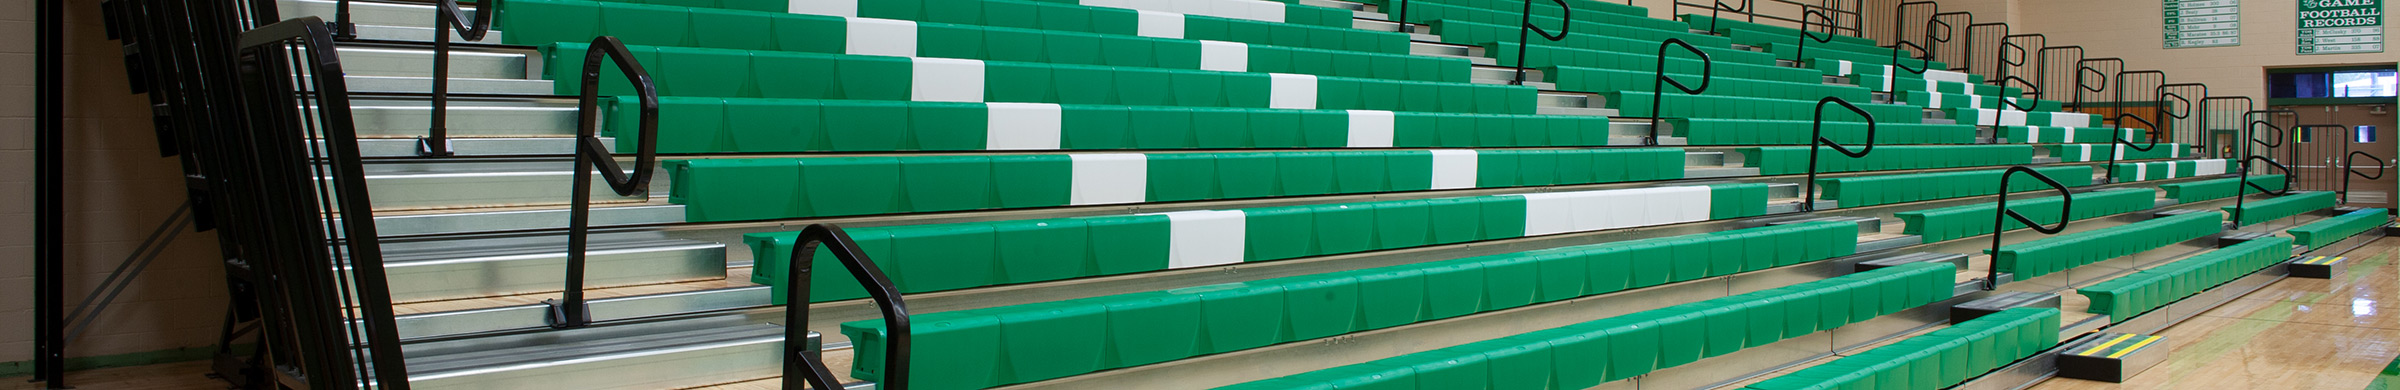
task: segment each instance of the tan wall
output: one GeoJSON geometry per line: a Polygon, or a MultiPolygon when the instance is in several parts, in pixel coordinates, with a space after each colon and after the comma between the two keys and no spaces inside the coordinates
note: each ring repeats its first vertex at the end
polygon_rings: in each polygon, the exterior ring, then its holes
{"type": "MultiPolygon", "coordinates": [[[[158,157],[144,96],[129,94],[117,43],[104,39],[97,0],[66,0],[66,47],[65,196],[66,289],[68,306],[77,304],[183,201],[177,160],[158,157]]],[[[0,0],[0,57],[0,287],[0,354],[0,362],[25,361],[32,357],[33,194],[34,0],[0,0]]],[[[122,294],[84,337],[70,342],[70,357],[125,354],[213,344],[226,306],[222,272],[213,234],[186,232],[122,294]]]]}
{"type": "MultiPolygon", "coordinates": [[[[2045,33],[2052,45],[2083,45],[2089,57],[2125,57],[2128,69],[2154,69],[2166,71],[2170,83],[2207,83],[2213,96],[2249,96],[2263,104],[2265,96],[2264,68],[2275,67],[2391,63],[2400,58],[2400,48],[2388,47],[2385,53],[2305,56],[2295,54],[2297,5],[2294,1],[2246,0],[2242,6],[2242,45],[2231,47],[2178,49],[2162,49],[2161,3],[2157,1],[2137,0],[1942,0],[1945,10],[1952,7],[1990,9],[2000,2],[2015,10],[2009,20],[2020,33],[2045,33]]],[[[2391,10],[2398,1],[2386,1],[2386,42],[2394,42],[2390,28],[2397,27],[2391,10]]]]}

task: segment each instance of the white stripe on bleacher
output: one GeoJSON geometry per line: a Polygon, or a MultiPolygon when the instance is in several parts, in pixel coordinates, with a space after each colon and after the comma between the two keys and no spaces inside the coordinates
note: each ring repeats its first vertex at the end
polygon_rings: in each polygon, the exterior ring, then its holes
{"type": "Polygon", "coordinates": [[[1316,109],[1318,101],[1318,81],[1316,76],[1312,75],[1271,73],[1271,90],[1270,108],[1285,109],[1316,109]]]}
{"type": "Polygon", "coordinates": [[[1138,18],[1137,35],[1145,37],[1172,39],[1183,39],[1186,29],[1186,15],[1177,13],[1143,10],[1138,10],[1138,18]]]}
{"type": "MultiPolygon", "coordinates": [[[[1959,72],[1936,70],[1929,70],[1924,73],[1924,77],[1929,81],[1936,81],[1951,82],[1963,84],[1971,84],[1968,74],[1959,72]]],[[[1972,93],[1972,91],[1967,92],[1972,93]]]]}
{"type": "Polygon", "coordinates": [[[1057,150],[1061,147],[1062,111],[1060,105],[1045,103],[989,103],[987,107],[987,150],[1057,150]]]}
{"type": "Polygon", "coordinates": [[[1984,108],[1984,100],[1982,95],[1968,94],[1969,102],[1971,107],[1984,108]]]}
{"type": "Polygon", "coordinates": [[[2050,125],[2067,125],[2061,122],[2071,123],[2074,126],[2087,126],[2091,125],[2093,115],[2084,113],[2059,112],[2055,113],[2050,113],[2050,125]]]}
{"type": "Polygon", "coordinates": [[[1432,154],[1430,190],[1476,188],[1479,157],[1475,150],[1437,149],[1428,151],[1432,154]]]}
{"type": "Polygon", "coordinates": [[[1147,158],[1144,154],[1123,153],[1119,154],[1072,154],[1070,205],[1089,205],[1135,203],[1146,201],[1147,183],[1147,158]]]}
{"type": "Polygon", "coordinates": [[[1181,269],[1238,263],[1243,260],[1246,243],[1246,214],[1237,210],[1218,211],[1192,211],[1163,213],[1170,221],[1169,269],[1181,269]]]}
{"type": "Polygon", "coordinates": [[[858,15],[858,0],[789,0],[787,7],[788,12],[794,14],[804,14],[834,16],[853,17],[858,15]]]}
{"type": "Polygon", "coordinates": [[[986,74],[984,61],[978,60],[936,58],[913,58],[912,63],[912,100],[923,102],[983,102],[985,97],[986,74]]]}
{"type": "Polygon", "coordinates": [[[1882,89],[1886,91],[1891,91],[1896,92],[1898,89],[1896,85],[1894,67],[1890,65],[1883,65],[1882,81],[1882,89]]]}
{"type": "Polygon", "coordinates": [[[909,21],[866,18],[846,17],[846,54],[909,57],[917,57],[917,27],[915,22],[909,21]]]}
{"type": "Polygon", "coordinates": [[[2040,128],[2029,126],[2025,128],[2027,136],[2025,140],[2017,141],[2024,143],[2040,143],[2040,128]]]}
{"type": "Polygon", "coordinates": [[[1348,110],[1347,142],[1346,146],[1356,148],[1377,148],[1392,147],[1394,143],[1395,116],[1393,112],[1368,110],[1348,110]]]}
{"type": "Polygon", "coordinates": [[[1201,40],[1201,70],[1233,72],[1247,72],[1249,50],[1246,43],[1205,40],[1201,40]]]}
{"type": "Polygon", "coordinates": [[[1943,109],[1943,95],[1937,92],[1924,92],[1928,97],[1927,108],[1936,109],[1943,109]]]}
{"type": "Polygon", "coordinates": [[[1157,11],[1281,23],[1285,21],[1286,4],[1282,3],[1254,0],[1080,0],[1079,4],[1088,6],[1157,11]]]}
{"type": "Polygon", "coordinates": [[[2227,172],[2227,165],[2225,160],[2210,159],[2196,161],[2195,170],[2195,176],[2202,176],[2223,174],[2227,172]]]}
{"type": "Polygon", "coordinates": [[[1710,189],[1704,186],[1685,186],[1635,189],[1525,194],[1520,196],[1526,199],[1526,217],[1525,236],[1531,236],[1701,221],[1709,219],[1710,189]]]}
{"type": "Polygon", "coordinates": [[[1999,121],[2002,123],[1995,126],[2023,126],[2028,124],[2028,113],[2023,111],[1997,110],[1991,110],[1999,114],[1999,121]]]}
{"type": "Polygon", "coordinates": [[[2148,174],[2148,167],[2153,164],[2142,163],[2144,164],[2133,164],[2137,170],[2134,178],[2135,181],[2143,181],[2152,180],[2148,174]]]}
{"type": "Polygon", "coordinates": [[[1852,62],[1843,60],[1838,62],[1838,71],[1837,75],[1842,76],[1852,76],[1853,74],[1852,62]]]}

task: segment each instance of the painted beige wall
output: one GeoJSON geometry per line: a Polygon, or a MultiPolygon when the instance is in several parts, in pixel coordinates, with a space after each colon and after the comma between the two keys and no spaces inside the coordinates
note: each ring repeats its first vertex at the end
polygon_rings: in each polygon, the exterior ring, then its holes
{"type": "Polygon", "coordinates": [[[2194,82],[2208,84],[2214,96],[2249,96],[2264,103],[2264,69],[2272,67],[2371,64],[2390,64],[2400,59],[2400,48],[2389,47],[2396,22],[2391,11],[2400,0],[2386,0],[2386,53],[2304,56],[2295,54],[2297,4],[2290,0],[2245,0],[2242,6],[2242,45],[2231,47],[2176,49],[2162,49],[2161,3],[2153,0],[1939,0],[1945,10],[1974,10],[1979,21],[1988,21],[1983,10],[2010,9],[2005,17],[2019,33],[2045,33],[2052,45],[2083,45],[2090,57],[2120,57],[2126,59],[2128,68],[2165,70],[2171,83],[2194,82]]]}
{"type": "MultiPolygon", "coordinates": [[[[118,46],[103,36],[97,0],[62,0],[67,3],[65,148],[66,302],[75,306],[183,201],[177,160],[158,156],[144,96],[129,94],[118,46]]],[[[25,361],[32,357],[33,194],[34,0],[0,0],[0,57],[0,287],[0,338],[0,362],[25,361]]],[[[70,357],[124,354],[213,344],[226,306],[222,271],[213,234],[186,232],[121,295],[84,337],[70,342],[70,357]]]]}

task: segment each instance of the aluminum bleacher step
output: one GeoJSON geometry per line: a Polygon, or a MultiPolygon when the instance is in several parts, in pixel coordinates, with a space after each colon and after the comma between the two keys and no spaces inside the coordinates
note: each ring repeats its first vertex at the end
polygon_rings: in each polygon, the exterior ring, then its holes
{"type": "Polygon", "coordinates": [[[1451,44],[1419,40],[1410,43],[1410,54],[1416,55],[1461,58],[1467,59],[1478,65],[1494,65],[1496,61],[1484,55],[1484,49],[1480,47],[1451,44]]]}
{"type": "MultiPolygon", "coordinates": [[[[366,181],[377,211],[396,210],[563,205],[570,201],[568,191],[573,174],[566,161],[550,162],[472,163],[397,163],[368,165],[366,181]]],[[[651,193],[665,193],[668,175],[654,176],[649,192],[628,196],[620,196],[596,179],[591,193],[594,203],[635,203],[648,201],[651,193]]]]}
{"type": "MultiPolygon", "coordinates": [[[[505,95],[554,96],[553,80],[457,78],[450,79],[449,93],[461,95],[505,95]]],[[[431,92],[432,83],[430,77],[351,76],[345,77],[346,86],[351,93],[383,93],[422,94],[431,92]]]]}
{"type": "MultiPolygon", "coordinates": [[[[451,137],[566,137],[574,135],[577,111],[572,100],[564,99],[520,100],[479,100],[457,99],[451,101],[447,114],[447,128],[451,137]]],[[[431,104],[425,99],[383,99],[353,98],[352,103],[353,122],[361,138],[413,138],[425,136],[431,123],[431,104]]]]}
{"type": "MultiPolygon", "coordinates": [[[[435,27],[437,8],[429,3],[410,3],[363,1],[349,1],[351,24],[369,26],[409,27],[429,29],[435,27]]],[[[316,16],[328,22],[336,21],[337,0],[280,0],[276,2],[279,16],[286,19],[308,16],[316,16]]],[[[475,10],[469,6],[467,15],[472,18],[475,10]]]]}
{"type": "MultiPolygon", "coordinates": [[[[434,51],[427,49],[379,47],[342,46],[336,50],[343,61],[345,74],[356,76],[423,77],[430,77],[434,64],[434,51]]],[[[470,50],[454,47],[448,57],[450,77],[454,79],[528,79],[530,74],[538,76],[538,70],[530,68],[534,55],[531,51],[481,50],[470,50]]]]}
{"type": "MultiPolygon", "coordinates": [[[[785,329],[781,325],[750,323],[738,316],[724,321],[678,321],[679,330],[660,326],[632,326],[628,329],[600,328],[547,333],[534,340],[515,341],[518,345],[487,339],[473,339],[434,345],[412,346],[408,363],[411,387],[429,389],[566,388],[581,389],[645,389],[698,387],[771,378],[781,374],[785,329]]],[[[815,343],[814,337],[800,342],[815,343]]]]}
{"type": "MultiPolygon", "coordinates": [[[[554,292],[563,287],[565,237],[535,237],[386,243],[386,270],[393,300],[400,303],[554,292]]],[[[591,235],[587,252],[586,287],[601,288],[718,279],[726,276],[725,243],[672,239],[657,233],[591,235]]]]}

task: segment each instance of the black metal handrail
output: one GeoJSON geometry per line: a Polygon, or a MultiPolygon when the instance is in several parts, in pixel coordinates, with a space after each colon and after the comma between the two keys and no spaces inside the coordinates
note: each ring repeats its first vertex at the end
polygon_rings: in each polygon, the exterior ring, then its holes
{"type": "Polygon", "coordinates": [[[402,355],[376,226],[372,222],[372,208],[344,78],[331,27],[317,17],[302,17],[264,26],[239,34],[236,52],[252,131],[268,132],[252,138],[259,171],[268,178],[297,176],[325,178],[321,184],[308,181],[250,183],[269,193],[251,195],[306,199],[294,207],[267,207],[263,221],[301,221],[309,225],[272,227],[290,235],[316,238],[313,244],[289,243],[290,249],[267,246],[257,249],[283,252],[302,264],[274,264],[277,254],[251,253],[244,256],[280,279],[275,282],[308,296],[290,297],[302,338],[300,348],[351,345],[362,339],[367,348],[328,348],[304,364],[311,369],[343,366],[349,369],[300,373],[315,389],[365,384],[384,389],[407,389],[407,373],[402,355]],[[292,99],[298,91],[314,98],[315,119],[291,114],[304,105],[292,99]],[[344,324],[345,307],[355,308],[361,319],[356,328],[329,324],[344,324]],[[337,261],[349,264],[347,277],[333,266],[337,261]],[[308,138],[322,139],[322,147],[309,147],[308,138]],[[331,242],[338,253],[317,249],[331,242]],[[310,77],[293,77],[304,68],[310,77]],[[335,297],[342,302],[325,302],[323,297],[335,297]],[[293,82],[313,83],[304,89],[293,82]]]}
{"type": "Polygon", "coordinates": [[[2388,161],[2363,151],[2351,151],[2344,159],[2343,165],[2346,173],[2342,181],[2342,203],[2347,204],[2347,198],[2350,193],[2350,179],[2354,177],[2363,178],[2369,180],[2379,180],[2384,176],[2388,161]],[[2373,176],[2369,176],[2357,170],[2355,164],[2355,159],[2360,156],[2364,156],[2374,160],[2377,164],[2373,176]]]}
{"type": "MultiPolygon", "coordinates": [[[[2111,115],[2121,114],[2125,112],[2125,105],[2128,100],[2125,93],[2129,89],[2128,84],[2129,80],[2135,79],[2130,75],[2155,75],[2162,87],[2166,84],[2165,72],[2158,70],[2151,70],[2129,71],[2125,70],[2120,63],[2115,79],[2114,96],[2112,104],[2111,115]]],[[[2186,103],[2191,102],[2186,99],[2186,103]]]]}
{"type": "Polygon", "coordinates": [[[2285,129],[2274,124],[2272,120],[2274,114],[2288,114],[2296,117],[2298,112],[2290,110],[2253,110],[2243,113],[2244,131],[2244,137],[2247,138],[2240,153],[2243,156],[2258,155],[2249,148],[2251,144],[2262,145],[2268,149],[2267,155],[2271,156],[2274,148],[2281,147],[2284,143],[2286,133],[2285,129]],[[2264,125],[2273,132],[2269,138],[2257,138],[2255,133],[2260,125],[2264,125]],[[2259,119],[2253,117],[2262,114],[2268,114],[2267,119],[2259,119]],[[2275,140],[2271,143],[2264,140],[2275,140]]]}
{"type": "Polygon", "coordinates": [[[1872,114],[1841,98],[1828,96],[1822,99],[1816,106],[1812,131],[1812,143],[1809,156],[1808,172],[1804,183],[1806,187],[1803,192],[1802,211],[1815,211],[1816,184],[1819,173],[1819,160],[1821,147],[1831,147],[1839,153],[1854,158],[1862,158],[1870,154],[1875,145],[1876,122],[1872,114]],[[1822,136],[1822,127],[1824,119],[1823,110],[1828,103],[1838,104],[1865,119],[1866,127],[1864,146],[1855,152],[1840,144],[1822,136]]]}
{"type": "MultiPolygon", "coordinates": [[[[1976,58],[1976,37],[1986,35],[1976,33],[1981,29],[1996,28],[2000,30],[2000,45],[2006,46],[2006,37],[2011,36],[2012,28],[2008,23],[1976,23],[1966,26],[1966,31],[1971,36],[1962,43],[1963,47],[1962,64],[1952,64],[1953,69],[1976,74],[1975,66],[1984,62],[1976,58]]],[[[2003,65],[1999,62],[1995,61],[1992,66],[1997,67],[2003,65]]],[[[1987,80],[1993,80],[1999,77],[1987,77],[1987,80]]],[[[1992,76],[1999,73],[1987,73],[1992,76]]],[[[1968,18],[1972,20],[1971,13],[1968,18]]]]}
{"type": "Polygon", "coordinates": [[[1536,33],[1549,41],[1560,41],[1566,38],[1571,28],[1573,19],[1571,18],[1572,10],[1565,0],[1551,0],[1559,6],[1562,14],[1560,29],[1554,34],[1534,24],[1531,19],[1533,8],[1533,0],[1525,0],[1520,31],[1519,48],[1517,53],[1516,72],[1512,85],[1523,85],[1527,68],[1524,62],[1530,42],[1528,33],[1536,33]]]}
{"type": "Polygon", "coordinates": [[[1715,0],[1711,10],[1709,33],[1718,33],[1718,21],[1721,21],[1720,11],[1730,11],[1749,16],[1747,21],[1755,23],[1756,19],[1756,14],[1753,10],[1754,5],[1754,0],[1741,0],[1739,8],[1729,7],[1726,3],[1721,0],[1715,0]]]}
{"type": "Polygon", "coordinates": [[[830,381],[837,379],[806,346],[794,341],[807,339],[810,295],[815,252],[819,243],[831,243],[830,252],[857,281],[862,284],[882,315],[887,333],[881,382],[876,383],[878,389],[905,390],[908,383],[912,330],[909,313],[898,289],[890,280],[840,227],[830,224],[813,224],[804,228],[797,238],[787,265],[787,275],[785,326],[787,331],[784,355],[785,363],[783,389],[797,390],[803,381],[814,389],[841,389],[840,383],[830,381]]]}
{"type": "Polygon", "coordinates": [[[2118,162],[2124,149],[2147,152],[2155,149],[2158,144],[2158,138],[2154,133],[2146,137],[2149,141],[2144,145],[2138,146],[2123,138],[2125,121],[2129,119],[2143,123],[2149,129],[2155,129],[2156,125],[2149,120],[2133,114],[2120,114],[2116,119],[2111,136],[2113,145],[2109,149],[2110,157],[2107,169],[2107,178],[2111,181],[2115,180],[2118,162]]]}
{"type": "Polygon", "coordinates": [[[1409,0],[1393,0],[1390,2],[1398,4],[1397,9],[1396,16],[1392,21],[1398,23],[1397,31],[1403,33],[1415,33],[1414,24],[1408,20],[1409,0]]]}
{"type": "Polygon", "coordinates": [[[2155,95],[2161,106],[2158,110],[2158,121],[2163,128],[2151,129],[2153,138],[2177,139],[2175,135],[2178,128],[2178,120],[2192,119],[2196,111],[2203,110],[2198,103],[2208,100],[2210,93],[2207,85],[2198,83],[2163,83],[2155,88],[2155,95]],[[2170,91],[2171,88],[2199,87],[2199,99],[2190,98],[2181,93],[2170,91]],[[2173,110],[2175,104],[2169,103],[2169,98],[2181,103],[2183,108],[2180,112],[2173,110]]]}
{"type": "Polygon", "coordinates": [[[595,168],[614,192],[625,197],[645,192],[655,171],[657,155],[656,146],[659,103],[655,85],[650,76],[619,40],[608,35],[593,39],[586,53],[581,79],[575,146],[574,176],[572,185],[565,286],[561,300],[548,302],[551,307],[551,326],[558,328],[574,328],[586,326],[591,322],[584,290],[590,218],[591,176],[595,168]],[[639,99],[638,144],[634,172],[628,176],[598,134],[598,94],[603,59],[612,60],[633,86],[639,99]]]}
{"type": "Polygon", "coordinates": [[[1829,44],[1835,37],[1830,33],[1821,36],[1814,33],[1808,29],[1814,25],[1810,16],[1825,20],[1829,24],[1834,22],[1830,16],[1812,9],[1805,11],[1802,16],[1803,21],[1801,38],[1794,51],[1794,57],[1796,61],[1806,61],[1805,51],[1810,41],[1829,44]]]}
{"type": "Polygon", "coordinates": [[[1940,18],[1946,15],[1970,15],[1970,23],[1972,15],[1962,12],[1949,12],[1945,13],[1937,13],[1927,19],[1926,28],[1926,37],[1927,41],[1924,54],[1929,60],[1936,56],[1936,51],[1944,45],[1952,42],[1957,32],[1954,25],[1940,18]],[[1936,36],[1935,31],[1941,31],[1940,35],[1936,36]],[[1936,30],[1937,25],[1940,29],[1936,30]]]}
{"type": "MultiPolygon", "coordinates": [[[[2033,64],[2035,68],[2035,83],[2044,86],[2051,86],[2051,68],[2053,53],[2070,50],[2074,51],[2073,58],[2078,62],[2082,59],[2086,49],[2078,45],[2069,45],[2067,46],[2046,46],[2037,50],[2033,64]]],[[[2047,93],[2049,89],[2045,88],[2042,95],[2036,97],[2045,100],[2054,100],[2076,104],[2072,107],[2080,108],[2080,103],[2075,101],[2072,96],[2066,98],[2052,99],[2047,93]]],[[[2076,88],[2066,91],[2074,95],[2081,95],[2077,90],[2081,89],[2080,85],[2076,88]]],[[[2059,54],[2059,58],[2068,58],[2063,54],[2059,54]]]]}
{"type": "Polygon", "coordinates": [[[2000,177],[1995,212],[1995,216],[1991,247],[1988,253],[1994,263],[1990,267],[1981,289],[1988,291],[1997,290],[2000,271],[1996,263],[2003,242],[2006,220],[2012,218],[2031,229],[2046,235],[2056,234],[2064,230],[2072,219],[2072,193],[2061,183],[2036,170],[2023,166],[2012,166],[2000,177]],[[2010,179],[2019,173],[2031,175],[2059,192],[2061,197],[2060,216],[2057,226],[2048,226],[2038,223],[2007,207],[2008,198],[2012,188],[2009,184],[2010,179]]]}
{"type": "Polygon", "coordinates": [[[2259,193],[2277,196],[2288,195],[2292,189],[2292,185],[2295,179],[2291,168],[2268,157],[2252,155],[2244,158],[2241,165],[2242,169],[2234,196],[2236,203],[2231,212],[2232,223],[2237,226],[2241,224],[2247,197],[2243,188],[2257,189],[2259,193]],[[2271,190],[2258,185],[2247,180],[2253,167],[2250,163],[2254,161],[2262,161],[2283,173],[2284,177],[2284,184],[2281,190],[2271,190]]]}
{"type": "Polygon", "coordinates": [[[1661,43],[1657,53],[1656,74],[1654,78],[1652,106],[1650,113],[1650,122],[1649,135],[1645,138],[1644,145],[1651,146],[1658,146],[1659,130],[1663,117],[1663,86],[1671,85],[1689,95],[1697,95],[1705,92],[1713,78],[1713,61],[1707,53],[1678,38],[1670,38],[1661,43]],[[1678,46],[1697,56],[1703,66],[1701,74],[1703,78],[1696,89],[1671,78],[1667,72],[1667,49],[1671,46],[1678,46]]]}
{"type": "Polygon", "coordinates": [[[473,19],[469,20],[458,0],[437,0],[434,43],[430,126],[427,137],[420,138],[417,152],[421,156],[436,157],[453,155],[447,128],[447,116],[451,39],[452,31],[456,30],[462,39],[472,42],[483,40],[493,28],[493,15],[502,0],[481,0],[473,19]]]}
{"type": "MultiPolygon", "coordinates": [[[[2078,89],[2084,92],[2100,93],[2108,91],[2112,81],[2112,77],[2121,77],[2123,70],[2123,60],[2119,58],[2088,58],[2077,61],[2077,68],[2075,81],[2078,89]],[[2103,72],[2100,68],[2092,67],[2090,64],[2096,62],[2112,62],[2117,64],[2118,73],[2114,74],[2103,72]],[[2095,86],[2085,85],[2087,72],[2092,75],[2097,75],[2099,83],[2095,86]]],[[[2085,93],[2077,92],[2074,100],[2076,108],[2084,108],[2086,104],[2085,93]]],[[[2118,110],[2111,113],[2121,113],[2121,105],[2118,110]]]]}
{"type": "Polygon", "coordinates": [[[1907,71],[1913,74],[1917,74],[1921,75],[1930,70],[1931,58],[1931,52],[1915,43],[1907,41],[1902,41],[1890,46],[1893,50],[1891,61],[1895,68],[1907,71]],[[1917,67],[1911,68],[1901,61],[1903,48],[1911,49],[1924,54],[1919,58],[1921,62],[1917,67]]]}
{"type": "Polygon", "coordinates": [[[1897,4],[1894,9],[1892,34],[1890,38],[1897,43],[1911,41],[1905,35],[1905,27],[1908,19],[1908,8],[1915,6],[1930,6],[1934,9],[1927,15],[1930,20],[1934,14],[1940,14],[1939,5],[1936,1],[1908,1],[1897,4]]]}
{"type": "Polygon", "coordinates": [[[338,40],[351,40],[357,37],[356,27],[352,20],[350,9],[350,0],[339,0],[336,2],[335,19],[330,25],[334,33],[333,37],[338,40]]]}

